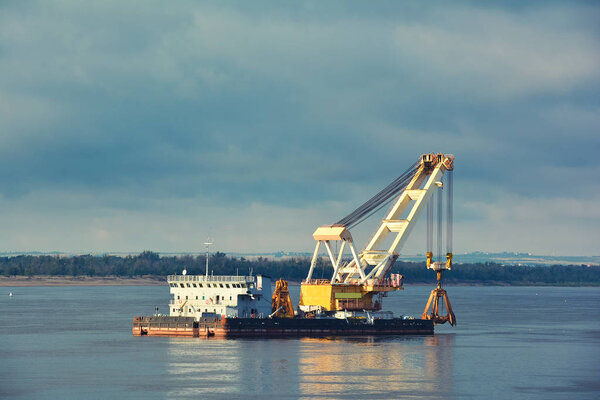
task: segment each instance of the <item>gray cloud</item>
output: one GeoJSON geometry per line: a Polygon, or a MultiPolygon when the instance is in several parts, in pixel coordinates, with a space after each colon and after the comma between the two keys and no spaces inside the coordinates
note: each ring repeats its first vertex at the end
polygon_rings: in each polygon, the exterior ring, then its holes
{"type": "MultiPolygon", "coordinates": [[[[600,54],[598,50],[597,5],[550,3],[487,5],[473,3],[424,9],[416,4],[383,3],[375,7],[357,3],[247,4],[181,3],[174,5],[109,2],[93,5],[67,1],[2,4],[0,16],[0,188],[5,218],[33,213],[69,221],[62,226],[47,225],[47,235],[85,229],[87,216],[102,220],[103,241],[96,243],[94,234],[47,242],[43,234],[29,243],[6,238],[7,246],[20,249],[45,247],[111,249],[142,246],[124,233],[163,212],[160,225],[174,234],[183,221],[219,215],[222,222],[242,226],[221,238],[235,251],[242,241],[248,249],[275,246],[267,241],[240,239],[276,209],[280,220],[290,222],[310,216],[310,223],[276,244],[293,250],[306,245],[313,225],[335,221],[395,177],[423,152],[444,151],[457,155],[457,229],[469,242],[468,249],[522,249],[509,223],[497,221],[498,210],[513,211],[523,223],[512,226],[518,230],[552,214],[541,235],[552,244],[560,227],[573,225],[574,236],[562,245],[563,253],[594,252],[591,239],[598,241],[598,181],[600,54]],[[502,238],[491,243],[477,238],[483,227],[500,230],[502,238]],[[575,218],[567,211],[573,207],[587,207],[589,219],[575,218]],[[540,204],[539,218],[528,212],[532,204],[540,204]]],[[[178,245],[165,239],[158,229],[144,239],[150,245],[167,250],[178,245]]],[[[272,238],[281,226],[263,223],[262,237],[272,238]]],[[[543,252],[558,247],[542,243],[532,250],[543,252]]],[[[179,246],[193,246],[182,239],[179,246]]]]}

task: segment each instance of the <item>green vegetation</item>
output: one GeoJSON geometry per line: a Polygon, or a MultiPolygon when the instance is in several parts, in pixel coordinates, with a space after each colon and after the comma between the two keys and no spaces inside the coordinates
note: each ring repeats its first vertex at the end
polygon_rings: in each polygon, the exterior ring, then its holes
{"type": "MultiPolygon", "coordinates": [[[[600,266],[591,267],[576,265],[528,266],[503,265],[496,263],[471,263],[455,265],[451,271],[444,273],[444,283],[457,284],[509,285],[549,285],[572,286],[600,286],[600,266]]],[[[431,282],[435,280],[435,274],[431,271],[426,269],[425,263],[397,262],[394,268],[396,272],[403,274],[405,283],[418,283],[431,282]]]]}
{"type": "MultiPolygon", "coordinates": [[[[8,276],[17,275],[37,276],[41,275],[98,276],[110,276],[133,277],[147,275],[162,276],[179,273],[185,268],[188,274],[205,274],[205,256],[160,256],[155,252],[146,251],[136,256],[96,256],[86,255],[69,257],[26,255],[7,257],[0,257],[0,275],[8,276]]],[[[448,283],[502,285],[570,285],[600,286],[600,267],[574,266],[544,266],[530,267],[506,266],[495,263],[474,263],[456,265],[452,271],[445,274],[444,281],[448,283]]],[[[237,273],[244,275],[251,273],[269,275],[275,279],[282,278],[294,281],[300,281],[306,277],[309,266],[309,260],[303,257],[274,260],[260,257],[250,260],[243,258],[228,257],[223,253],[218,252],[210,257],[210,269],[216,274],[232,275],[237,273]]],[[[424,263],[408,262],[397,262],[393,272],[403,274],[405,284],[435,282],[435,273],[426,269],[424,263]]],[[[325,278],[331,274],[330,269],[322,263],[318,264],[313,274],[314,278],[325,278]]]]}

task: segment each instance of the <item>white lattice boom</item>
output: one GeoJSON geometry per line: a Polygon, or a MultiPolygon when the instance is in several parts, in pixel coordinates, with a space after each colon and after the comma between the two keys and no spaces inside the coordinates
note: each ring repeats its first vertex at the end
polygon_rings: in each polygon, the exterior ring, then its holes
{"type": "Polygon", "coordinates": [[[453,170],[454,164],[454,157],[448,154],[438,153],[423,154],[408,178],[409,182],[396,198],[365,247],[360,253],[356,252],[351,234],[347,226],[341,224],[321,226],[314,232],[313,237],[317,242],[306,282],[310,281],[319,256],[320,246],[324,243],[333,271],[331,278],[331,284],[339,283],[364,285],[370,282],[378,282],[386,278],[406,241],[415,225],[416,221],[435,191],[440,189],[442,178],[445,172],[453,170]],[[341,262],[346,248],[350,250],[351,260],[345,263],[341,262]],[[336,241],[340,242],[339,250],[336,255],[330,243],[336,241]],[[392,235],[392,243],[386,246],[388,235],[392,235]]]}

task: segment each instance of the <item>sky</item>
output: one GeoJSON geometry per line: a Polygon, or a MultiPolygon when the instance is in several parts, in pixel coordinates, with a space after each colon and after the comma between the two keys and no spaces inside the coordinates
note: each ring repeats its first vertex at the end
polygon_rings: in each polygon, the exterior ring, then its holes
{"type": "MultiPolygon", "coordinates": [[[[213,249],[228,252],[312,251],[314,228],[337,221],[396,178],[423,153],[440,152],[455,154],[454,191],[454,253],[515,251],[554,255],[600,255],[600,3],[594,2],[405,2],[389,1],[217,2],[111,1],[55,1],[0,2],[0,252],[53,251],[84,253],[156,251],[163,252],[201,252],[208,236],[214,241],[213,249]]],[[[425,250],[422,220],[401,253],[414,254],[425,250]]],[[[378,221],[371,219],[352,232],[360,249],[378,221]]]]}

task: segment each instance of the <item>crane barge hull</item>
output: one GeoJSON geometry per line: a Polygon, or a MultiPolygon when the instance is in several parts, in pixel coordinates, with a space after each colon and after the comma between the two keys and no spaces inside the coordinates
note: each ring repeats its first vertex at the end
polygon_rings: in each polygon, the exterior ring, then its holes
{"type": "Polygon", "coordinates": [[[211,337],[224,338],[247,337],[300,337],[349,336],[394,335],[430,335],[434,333],[434,324],[432,320],[395,318],[387,319],[375,319],[369,322],[362,318],[350,318],[346,319],[328,318],[232,318],[219,317],[196,319],[191,317],[157,316],[136,316],[133,321],[133,336],[195,337],[211,337]]]}

